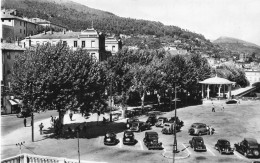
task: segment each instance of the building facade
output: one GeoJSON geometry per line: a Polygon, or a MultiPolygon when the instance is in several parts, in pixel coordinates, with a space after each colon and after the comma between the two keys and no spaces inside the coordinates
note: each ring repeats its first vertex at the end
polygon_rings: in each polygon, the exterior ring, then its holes
{"type": "Polygon", "coordinates": [[[1,54],[2,52],[1,61],[2,65],[1,80],[1,113],[5,114],[12,113],[16,113],[20,111],[20,108],[18,107],[19,101],[18,103],[19,100],[13,98],[13,94],[11,90],[11,84],[12,80],[11,79],[11,75],[13,71],[13,66],[15,57],[20,54],[21,54],[26,50],[14,44],[10,43],[2,43],[1,46],[1,54]]]}
{"type": "Polygon", "coordinates": [[[2,39],[7,41],[8,42],[14,42],[18,40],[21,40],[30,35],[32,35],[37,34],[38,30],[38,26],[37,24],[26,20],[22,18],[15,15],[17,13],[13,12],[7,12],[7,10],[3,10],[2,13],[1,17],[2,25],[2,39]]]}
{"type": "Polygon", "coordinates": [[[118,41],[116,38],[112,37],[109,37],[105,39],[105,47],[106,51],[110,51],[112,55],[116,54],[118,51],[122,49],[122,43],[120,39],[118,41]]]}
{"type": "Polygon", "coordinates": [[[66,31],[67,29],[66,27],[62,26],[46,20],[38,18],[33,18],[29,19],[30,21],[39,25],[39,27],[38,25],[39,30],[44,29],[48,29],[56,31],[66,31]]]}
{"type": "Polygon", "coordinates": [[[246,77],[250,83],[250,85],[251,85],[257,82],[260,82],[260,71],[258,70],[259,71],[247,70],[245,72],[246,77]]]}
{"type": "Polygon", "coordinates": [[[23,42],[22,43],[23,47],[36,47],[38,43],[38,45],[44,44],[46,43],[50,43],[54,45],[61,41],[64,45],[65,44],[74,50],[78,49],[76,48],[81,48],[88,51],[88,53],[96,59],[96,60],[101,61],[106,60],[109,55],[109,54],[105,49],[105,38],[104,34],[100,33],[98,33],[95,29],[91,28],[92,29],[87,29],[80,32],[65,31],[61,32],[57,32],[51,31],[42,33],[37,35],[26,37],[26,39],[21,41],[23,42]]]}

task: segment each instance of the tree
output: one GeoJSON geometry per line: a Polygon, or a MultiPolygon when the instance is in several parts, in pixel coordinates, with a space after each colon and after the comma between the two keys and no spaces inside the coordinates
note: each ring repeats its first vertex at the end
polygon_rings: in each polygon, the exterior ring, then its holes
{"type": "Polygon", "coordinates": [[[60,123],[63,124],[63,119],[64,113],[68,110],[80,109],[83,112],[92,112],[91,108],[98,103],[104,105],[105,80],[105,74],[103,68],[99,63],[92,59],[90,55],[85,51],[81,49],[74,51],[60,42],[56,46],[49,44],[37,46],[35,49],[28,49],[21,55],[16,58],[13,69],[13,88],[18,96],[23,100],[24,106],[34,111],[44,110],[50,108],[54,108],[58,110],[60,123]]]}

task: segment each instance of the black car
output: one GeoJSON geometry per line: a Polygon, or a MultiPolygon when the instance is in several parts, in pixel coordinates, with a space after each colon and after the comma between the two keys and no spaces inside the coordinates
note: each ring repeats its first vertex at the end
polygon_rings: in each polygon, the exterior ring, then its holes
{"type": "Polygon", "coordinates": [[[146,122],[147,123],[151,125],[152,126],[154,126],[156,124],[157,120],[156,116],[149,116],[146,122]]]}
{"type": "Polygon", "coordinates": [[[161,142],[158,142],[159,136],[158,138],[158,133],[156,132],[150,131],[152,132],[145,132],[145,138],[143,140],[144,143],[148,149],[148,150],[153,149],[163,149],[162,144],[161,142]]]}
{"type": "Polygon", "coordinates": [[[135,140],[135,137],[133,132],[131,131],[125,131],[123,137],[123,144],[126,145],[132,145],[136,144],[137,140],[135,140]]]}
{"type": "Polygon", "coordinates": [[[227,100],[226,103],[227,104],[237,104],[238,102],[238,100],[234,99],[229,99],[231,100],[227,100]]]}
{"type": "Polygon", "coordinates": [[[126,128],[128,129],[133,126],[131,125],[135,122],[139,122],[139,119],[135,118],[129,118],[131,119],[127,119],[126,128]]]}
{"type": "Polygon", "coordinates": [[[219,151],[221,155],[222,154],[224,153],[229,154],[233,154],[234,150],[234,148],[231,148],[230,142],[228,140],[224,139],[219,139],[215,145],[215,149],[219,151]]]}
{"type": "Polygon", "coordinates": [[[107,145],[115,145],[119,143],[119,140],[117,138],[115,133],[113,132],[107,132],[105,135],[104,140],[104,144],[107,145]]]}
{"type": "Polygon", "coordinates": [[[151,128],[150,125],[144,122],[136,122],[132,123],[132,126],[130,128],[130,130],[136,132],[140,132],[145,130],[149,130],[151,128]]]}
{"type": "Polygon", "coordinates": [[[239,143],[235,144],[234,143],[235,150],[242,154],[244,154],[245,157],[258,157],[259,159],[260,155],[260,150],[259,145],[256,139],[252,138],[244,138],[244,140],[239,143]]]}
{"type": "Polygon", "coordinates": [[[26,110],[22,111],[19,113],[17,115],[18,118],[23,118],[30,117],[31,116],[31,112],[29,110],[26,110]]]}
{"type": "Polygon", "coordinates": [[[193,137],[192,140],[189,141],[190,147],[195,149],[193,150],[195,151],[207,151],[206,147],[204,143],[203,138],[198,136],[199,137],[193,137]]]}

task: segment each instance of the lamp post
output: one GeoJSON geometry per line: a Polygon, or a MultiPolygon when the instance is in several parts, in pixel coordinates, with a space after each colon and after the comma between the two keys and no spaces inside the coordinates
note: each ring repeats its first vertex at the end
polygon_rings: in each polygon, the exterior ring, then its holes
{"type": "Polygon", "coordinates": [[[79,163],[80,163],[80,154],[79,141],[79,131],[80,133],[79,129],[75,130],[77,131],[77,135],[78,143],[78,159],[79,163]]]}
{"type": "Polygon", "coordinates": [[[21,147],[25,142],[24,140],[23,142],[17,143],[16,146],[19,146],[19,152],[21,155],[22,151],[21,153],[21,147]]]}
{"type": "Polygon", "coordinates": [[[112,107],[112,79],[111,77],[110,88],[110,92],[109,99],[109,103],[110,107],[109,105],[110,109],[110,122],[112,122],[112,111],[111,113],[112,107]]]}

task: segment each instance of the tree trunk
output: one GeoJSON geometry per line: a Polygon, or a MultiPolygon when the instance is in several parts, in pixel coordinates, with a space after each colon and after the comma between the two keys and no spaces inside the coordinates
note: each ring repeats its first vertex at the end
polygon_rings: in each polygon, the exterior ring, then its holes
{"type": "Polygon", "coordinates": [[[142,113],[144,113],[144,102],[145,96],[145,92],[144,92],[141,98],[141,103],[142,101],[141,105],[142,109],[142,113]]]}

